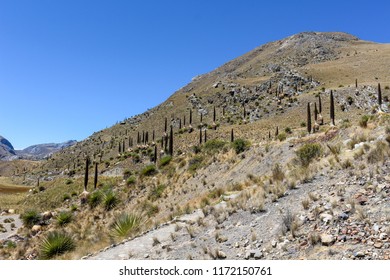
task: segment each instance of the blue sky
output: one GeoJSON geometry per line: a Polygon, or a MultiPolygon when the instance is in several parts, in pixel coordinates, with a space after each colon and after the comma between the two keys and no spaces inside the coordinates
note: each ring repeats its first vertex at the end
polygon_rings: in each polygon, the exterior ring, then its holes
{"type": "Polygon", "coordinates": [[[390,4],[386,1],[355,1],[351,3],[344,1],[293,1],[215,0],[182,1],[68,0],[0,0],[0,134],[8,139],[18,149],[37,143],[60,142],[72,139],[81,140],[95,132],[159,104],[198,74],[209,72],[224,63],[247,52],[260,45],[303,31],[345,31],[366,40],[386,43],[390,43],[390,4]]]}

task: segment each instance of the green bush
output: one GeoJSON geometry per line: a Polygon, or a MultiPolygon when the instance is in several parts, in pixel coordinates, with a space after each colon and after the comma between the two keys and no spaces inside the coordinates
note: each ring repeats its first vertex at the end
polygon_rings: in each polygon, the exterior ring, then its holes
{"type": "Polygon", "coordinates": [[[363,115],[360,120],[359,123],[359,124],[362,128],[366,128],[370,117],[367,115],[363,115]]]}
{"type": "Polygon", "coordinates": [[[141,170],[141,175],[144,176],[151,176],[157,173],[157,170],[155,165],[149,165],[147,166],[141,170]]]}
{"type": "Polygon", "coordinates": [[[225,141],[214,139],[207,141],[204,145],[204,149],[209,152],[214,153],[221,151],[225,146],[227,143],[225,141]]]}
{"type": "Polygon", "coordinates": [[[242,139],[236,139],[232,144],[233,149],[234,149],[237,154],[241,153],[248,149],[250,146],[250,142],[242,139]]]}
{"type": "Polygon", "coordinates": [[[35,210],[27,210],[25,213],[20,216],[25,227],[31,227],[41,221],[41,215],[35,210]]]}
{"type": "Polygon", "coordinates": [[[296,154],[302,166],[308,166],[310,162],[314,159],[319,157],[322,153],[322,149],[320,144],[316,143],[309,143],[300,147],[296,152],[296,154]]]}
{"type": "Polygon", "coordinates": [[[284,141],[284,139],[285,141],[287,137],[286,133],[282,133],[284,132],[280,133],[277,137],[280,142],[284,141]]]}
{"type": "Polygon", "coordinates": [[[162,167],[166,166],[167,165],[171,162],[172,158],[173,157],[169,155],[165,155],[167,156],[162,157],[159,162],[159,166],[162,167]]]}
{"type": "Polygon", "coordinates": [[[63,226],[71,222],[72,220],[72,214],[71,212],[63,211],[64,212],[60,212],[56,218],[57,222],[59,226],[63,226]]]}
{"type": "Polygon", "coordinates": [[[44,238],[40,248],[40,258],[43,259],[51,259],[75,248],[75,244],[73,240],[68,234],[54,231],[55,232],[51,232],[44,238]]]}
{"type": "Polygon", "coordinates": [[[138,230],[142,220],[141,216],[134,214],[122,214],[122,215],[115,219],[115,220],[111,226],[111,236],[118,238],[124,238],[128,237],[131,233],[136,231],[138,230]]]}
{"type": "Polygon", "coordinates": [[[127,186],[134,185],[136,182],[136,177],[134,176],[130,176],[126,181],[127,186]]]}

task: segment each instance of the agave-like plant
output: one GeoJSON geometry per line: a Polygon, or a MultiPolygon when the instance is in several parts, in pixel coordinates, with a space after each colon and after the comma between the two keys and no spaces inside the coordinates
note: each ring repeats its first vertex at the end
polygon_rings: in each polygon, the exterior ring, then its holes
{"type": "Polygon", "coordinates": [[[119,200],[116,194],[116,193],[111,190],[104,193],[103,198],[103,200],[104,208],[108,211],[114,208],[119,202],[119,200]]]}
{"type": "Polygon", "coordinates": [[[123,214],[117,218],[115,220],[111,226],[111,236],[115,238],[125,238],[127,237],[132,233],[138,230],[140,226],[142,221],[142,217],[140,215],[131,213],[131,214],[125,213],[127,214],[123,214]]]}
{"type": "Polygon", "coordinates": [[[57,222],[59,226],[63,226],[71,222],[73,217],[72,213],[67,211],[62,211],[64,212],[60,212],[56,218],[57,222]]]}
{"type": "Polygon", "coordinates": [[[70,236],[66,233],[62,232],[55,231],[51,232],[44,238],[42,243],[40,247],[40,258],[43,259],[51,259],[64,253],[72,250],[75,248],[75,244],[71,236],[70,236]]]}

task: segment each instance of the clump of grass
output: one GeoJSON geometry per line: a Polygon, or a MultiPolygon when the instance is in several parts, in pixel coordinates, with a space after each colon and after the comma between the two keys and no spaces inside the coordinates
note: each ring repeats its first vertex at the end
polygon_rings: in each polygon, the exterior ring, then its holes
{"type": "Polygon", "coordinates": [[[305,210],[309,209],[310,201],[309,199],[305,198],[305,199],[301,201],[303,202],[301,202],[303,207],[305,210]]]}
{"type": "Polygon", "coordinates": [[[144,176],[151,176],[157,173],[157,171],[156,166],[152,164],[153,165],[148,165],[141,170],[141,175],[144,176]]]}
{"type": "Polygon", "coordinates": [[[235,150],[236,154],[239,154],[247,150],[250,146],[250,142],[246,140],[240,139],[236,139],[232,144],[233,149],[235,150]]]}
{"type": "Polygon", "coordinates": [[[272,170],[272,179],[275,181],[283,181],[283,180],[285,177],[285,175],[281,167],[278,163],[276,163],[272,170]]]}
{"type": "Polygon", "coordinates": [[[286,133],[283,132],[281,133],[277,136],[277,139],[281,142],[285,140],[286,140],[287,136],[286,133]]]}
{"type": "Polygon", "coordinates": [[[193,172],[194,172],[201,167],[202,163],[204,158],[201,156],[199,155],[197,155],[195,156],[189,160],[189,162],[188,171],[193,172]]]}
{"type": "Polygon", "coordinates": [[[220,151],[225,147],[227,143],[225,141],[214,139],[207,141],[204,145],[204,150],[211,153],[216,153],[220,151]]]}
{"type": "Polygon", "coordinates": [[[101,191],[93,191],[88,198],[88,204],[92,210],[93,207],[94,208],[99,205],[102,201],[103,195],[101,191]]]}
{"type": "Polygon", "coordinates": [[[131,176],[127,178],[126,182],[127,186],[130,186],[135,184],[136,182],[136,178],[135,176],[131,176]]]}
{"type": "Polygon", "coordinates": [[[65,211],[61,212],[60,212],[56,218],[57,222],[59,226],[63,226],[71,222],[73,217],[71,212],[65,211]]]}
{"type": "Polygon", "coordinates": [[[103,203],[105,210],[109,211],[110,210],[114,208],[119,202],[119,198],[118,198],[116,193],[111,190],[110,190],[105,193],[104,192],[103,199],[103,203]]]}
{"type": "Polygon", "coordinates": [[[167,186],[162,184],[152,189],[149,195],[148,199],[152,201],[154,201],[160,198],[161,198],[162,194],[166,188],[166,187],[167,186]]]}
{"type": "Polygon", "coordinates": [[[296,152],[297,157],[302,166],[308,166],[312,160],[321,156],[322,152],[322,148],[320,144],[316,143],[309,143],[300,147],[296,152]]]}
{"type": "Polygon", "coordinates": [[[385,142],[381,141],[379,141],[375,146],[367,155],[367,159],[368,163],[372,164],[384,161],[386,156],[388,156],[389,152],[389,147],[385,142]]]}
{"type": "Polygon", "coordinates": [[[110,233],[112,237],[119,238],[125,238],[129,236],[130,236],[130,234],[135,232],[139,229],[142,219],[140,215],[132,213],[131,214],[127,213],[123,214],[115,219],[111,226],[111,231],[110,233]]]}
{"type": "Polygon", "coordinates": [[[167,156],[162,157],[159,162],[159,167],[163,167],[167,165],[171,162],[172,158],[173,157],[169,155],[165,155],[167,156]]]}
{"type": "Polygon", "coordinates": [[[41,215],[35,210],[32,209],[28,210],[20,216],[25,227],[31,227],[36,224],[38,224],[41,220],[41,215]]]}
{"type": "Polygon", "coordinates": [[[370,117],[367,115],[363,115],[360,120],[359,123],[359,124],[362,128],[366,128],[370,117]]]}
{"type": "Polygon", "coordinates": [[[75,248],[75,244],[72,238],[72,237],[65,233],[61,232],[53,231],[48,234],[43,240],[40,249],[40,258],[43,259],[51,259],[64,253],[72,250],[75,248]]]}

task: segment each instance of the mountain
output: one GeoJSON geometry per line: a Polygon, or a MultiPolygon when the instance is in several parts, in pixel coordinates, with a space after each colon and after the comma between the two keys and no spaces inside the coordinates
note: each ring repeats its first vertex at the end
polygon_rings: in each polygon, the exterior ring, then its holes
{"type": "Polygon", "coordinates": [[[22,150],[15,150],[11,143],[6,139],[0,135],[0,160],[11,160],[20,159],[39,160],[43,159],[63,149],[71,146],[77,143],[77,141],[73,140],[61,143],[57,143],[41,144],[30,146],[22,150]]]}
{"type": "Polygon", "coordinates": [[[63,259],[77,259],[85,256],[98,259],[185,259],[390,259],[389,246],[390,226],[387,217],[390,210],[390,120],[389,107],[390,85],[390,45],[364,41],[352,35],[338,32],[304,32],[259,47],[207,73],[193,78],[191,82],[171,95],[165,102],[139,115],[128,118],[56,153],[32,167],[8,167],[7,172],[17,181],[32,185],[39,183],[20,203],[8,204],[21,212],[34,206],[45,218],[35,230],[25,227],[22,231],[27,241],[11,240],[23,243],[11,254],[4,250],[5,258],[36,258],[44,235],[58,229],[58,221],[64,218],[61,213],[71,213],[71,222],[63,225],[64,231],[74,238],[75,250],[59,257],[63,259]],[[95,171],[98,176],[94,186],[95,171]]]}
{"type": "Polygon", "coordinates": [[[26,148],[22,150],[17,150],[16,153],[20,158],[27,159],[32,159],[37,160],[45,158],[63,149],[71,146],[76,144],[78,142],[74,140],[70,140],[62,143],[53,143],[43,144],[33,145],[26,148]]]}
{"type": "Polygon", "coordinates": [[[10,157],[15,156],[15,154],[16,154],[12,145],[7,139],[1,136],[0,137],[0,160],[10,157]]]}

